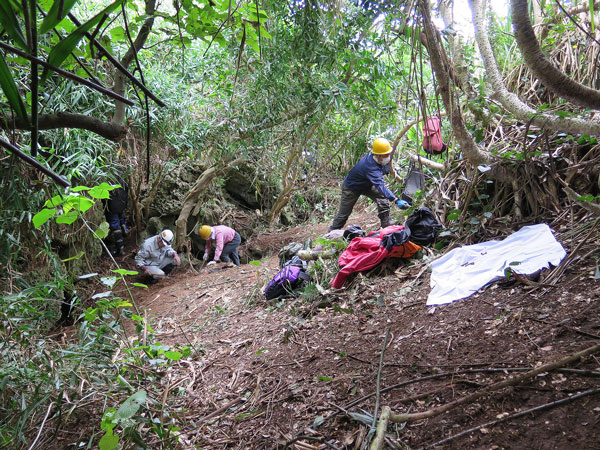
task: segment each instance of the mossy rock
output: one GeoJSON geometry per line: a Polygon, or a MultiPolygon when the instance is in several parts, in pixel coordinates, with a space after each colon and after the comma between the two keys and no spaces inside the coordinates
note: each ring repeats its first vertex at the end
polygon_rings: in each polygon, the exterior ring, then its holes
{"type": "Polygon", "coordinates": [[[150,217],[171,216],[177,217],[181,210],[184,198],[194,185],[202,174],[206,169],[206,165],[197,160],[187,159],[167,169],[158,189],[156,195],[152,200],[152,204],[150,208],[150,217]]]}

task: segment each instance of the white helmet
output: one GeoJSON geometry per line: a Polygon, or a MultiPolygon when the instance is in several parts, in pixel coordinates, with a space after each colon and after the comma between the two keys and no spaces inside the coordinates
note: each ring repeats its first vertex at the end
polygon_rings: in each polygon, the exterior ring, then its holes
{"type": "Polygon", "coordinates": [[[172,231],[168,229],[164,229],[159,235],[161,239],[165,245],[171,245],[173,241],[174,236],[172,231]]]}

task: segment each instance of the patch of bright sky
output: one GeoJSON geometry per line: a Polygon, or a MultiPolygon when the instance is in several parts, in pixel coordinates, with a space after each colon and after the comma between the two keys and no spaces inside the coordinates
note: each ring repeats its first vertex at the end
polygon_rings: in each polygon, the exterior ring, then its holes
{"type": "MultiPolygon", "coordinates": [[[[454,17],[456,24],[456,31],[460,34],[469,39],[473,38],[474,32],[472,21],[472,15],[468,0],[454,0],[454,17]]],[[[507,17],[509,13],[509,0],[488,0],[488,8],[491,8],[498,17],[503,19],[507,17]]],[[[441,20],[436,25],[443,27],[441,20]]]]}

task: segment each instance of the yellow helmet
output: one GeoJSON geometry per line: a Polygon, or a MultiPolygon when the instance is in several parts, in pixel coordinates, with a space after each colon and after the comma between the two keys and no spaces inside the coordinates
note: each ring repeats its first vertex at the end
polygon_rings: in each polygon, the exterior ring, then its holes
{"type": "Polygon", "coordinates": [[[198,229],[198,233],[202,239],[207,239],[211,236],[212,232],[212,227],[211,227],[207,225],[203,225],[198,229]]]}
{"type": "Polygon", "coordinates": [[[374,142],[373,144],[372,153],[378,155],[384,155],[392,152],[392,148],[390,143],[387,139],[383,138],[377,138],[374,142]]]}

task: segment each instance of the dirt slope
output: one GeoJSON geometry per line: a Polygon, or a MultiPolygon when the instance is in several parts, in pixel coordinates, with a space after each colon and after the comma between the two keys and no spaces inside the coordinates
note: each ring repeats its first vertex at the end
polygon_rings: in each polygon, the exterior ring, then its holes
{"type": "MultiPolygon", "coordinates": [[[[177,345],[192,345],[197,354],[176,366],[162,383],[178,383],[180,418],[186,418],[180,441],[183,448],[232,448],[257,449],[286,448],[362,448],[376,404],[375,392],[386,329],[390,330],[381,370],[381,388],[391,388],[380,395],[379,410],[387,405],[396,413],[419,412],[448,403],[521,372],[515,371],[554,361],[600,342],[600,294],[591,259],[570,267],[555,287],[495,284],[469,298],[433,310],[424,306],[430,283],[425,261],[413,261],[414,265],[392,263],[355,278],[345,290],[309,300],[298,298],[276,303],[264,301],[260,291],[277,270],[276,252],[289,241],[301,241],[325,233],[326,224],[257,236],[252,245],[273,250],[275,255],[261,264],[218,270],[183,268],[170,279],[134,292],[140,309],[145,310],[159,342],[177,345]]],[[[460,407],[439,416],[388,428],[387,448],[424,448],[466,430],[600,386],[600,358],[596,355],[568,366],[578,371],[554,371],[460,407]]],[[[600,449],[600,395],[594,394],[558,406],[485,426],[440,444],[438,448],[501,449],[600,449]]],[[[371,230],[376,224],[368,216],[356,217],[354,221],[371,230]]],[[[570,242],[564,244],[568,253],[572,250],[570,242]]]]}

